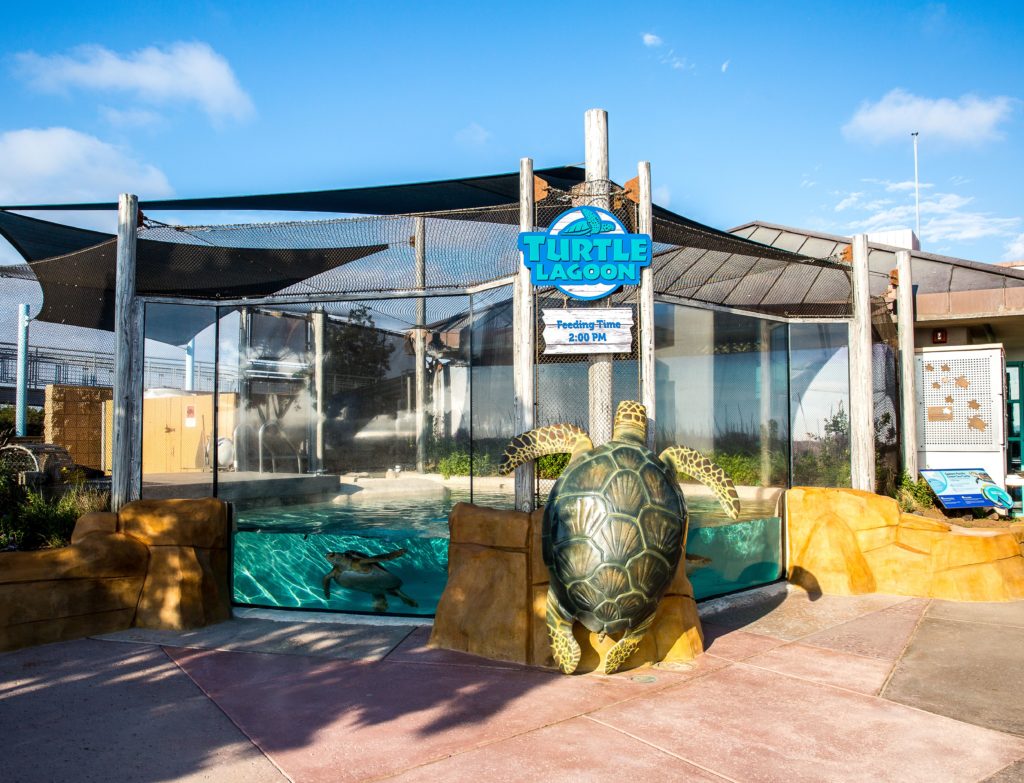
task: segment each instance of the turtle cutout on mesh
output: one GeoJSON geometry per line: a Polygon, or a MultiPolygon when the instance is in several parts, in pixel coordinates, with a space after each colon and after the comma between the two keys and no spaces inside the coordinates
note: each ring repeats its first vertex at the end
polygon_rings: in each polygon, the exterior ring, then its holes
{"type": "Polygon", "coordinates": [[[722,469],[700,453],[683,445],[667,448],[658,456],[646,447],[647,419],[645,407],[636,401],[622,401],[616,410],[612,439],[597,448],[579,426],[559,424],[538,428],[515,437],[505,450],[500,471],[507,475],[520,465],[546,454],[569,453],[572,457],[553,488],[542,521],[542,553],[551,576],[547,600],[547,622],[554,659],[562,673],[574,672],[582,655],[571,628],[575,620],[602,637],[622,634],[606,655],[600,670],[608,675],[619,669],[637,648],[653,622],[658,603],[671,582],[681,561],[686,537],[687,509],[676,475],[686,474],[711,488],[731,519],[739,518],[740,505],[736,487],[722,469]]]}

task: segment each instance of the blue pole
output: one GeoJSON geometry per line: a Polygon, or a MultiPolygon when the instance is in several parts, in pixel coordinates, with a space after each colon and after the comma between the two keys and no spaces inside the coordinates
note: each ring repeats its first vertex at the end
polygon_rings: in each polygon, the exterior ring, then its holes
{"type": "Polygon", "coordinates": [[[17,437],[24,437],[27,433],[27,403],[28,381],[28,360],[29,304],[20,304],[18,310],[17,374],[16,381],[16,419],[15,424],[17,437]]]}
{"type": "Polygon", "coordinates": [[[195,384],[195,356],[196,340],[194,336],[186,345],[185,354],[184,377],[184,390],[193,392],[195,384]]]}

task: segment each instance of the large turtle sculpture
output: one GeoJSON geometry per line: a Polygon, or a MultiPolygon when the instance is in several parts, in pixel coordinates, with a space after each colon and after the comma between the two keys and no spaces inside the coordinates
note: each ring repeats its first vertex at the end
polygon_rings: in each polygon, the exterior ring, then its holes
{"type": "Polygon", "coordinates": [[[573,620],[600,636],[623,634],[606,654],[602,670],[609,674],[619,669],[639,645],[642,638],[652,624],[659,601],[676,573],[686,541],[687,510],[676,474],[685,474],[709,486],[732,519],[739,518],[739,500],[736,488],[721,468],[699,453],[682,445],[668,448],[657,456],[646,447],[647,423],[645,407],[638,402],[623,401],[616,410],[612,440],[595,448],[587,434],[575,425],[559,424],[538,428],[514,438],[505,451],[500,471],[506,475],[522,464],[546,454],[570,453],[570,461],[553,487],[543,518],[542,553],[551,577],[547,600],[547,622],[554,658],[562,673],[573,673],[581,659],[581,650],[572,633],[573,620]]]}

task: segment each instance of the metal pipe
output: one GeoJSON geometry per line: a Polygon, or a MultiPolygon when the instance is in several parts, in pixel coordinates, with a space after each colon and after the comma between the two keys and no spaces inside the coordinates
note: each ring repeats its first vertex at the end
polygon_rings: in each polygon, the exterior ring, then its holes
{"type": "Polygon", "coordinates": [[[18,306],[18,333],[17,356],[16,393],[16,435],[23,438],[27,435],[28,366],[29,318],[29,306],[26,302],[18,306]]]}

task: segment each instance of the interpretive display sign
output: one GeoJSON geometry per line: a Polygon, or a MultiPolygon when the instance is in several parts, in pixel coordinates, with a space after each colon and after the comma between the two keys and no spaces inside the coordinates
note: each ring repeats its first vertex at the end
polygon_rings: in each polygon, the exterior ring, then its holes
{"type": "Polygon", "coordinates": [[[544,354],[568,354],[623,353],[631,351],[632,343],[633,311],[628,308],[588,308],[584,309],[542,309],[544,354]]]}
{"type": "Polygon", "coordinates": [[[596,207],[580,206],[566,211],[557,217],[546,232],[523,232],[519,234],[518,247],[531,274],[531,281],[534,286],[551,286],[573,298],[592,301],[606,296],[624,285],[639,285],[641,269],[651,263],[651,237],[646,234],[629,234],[620,220],[608,211],[596,207]]]}
{"type": "Polygon", "coordinates": [[[979,468],[971,469],[925,469],[920,471],[945,508],[997,507],[1003,509],[1010,509],[1014,502],[1006,490],[996,484],[987,472],[979,468]]]}

